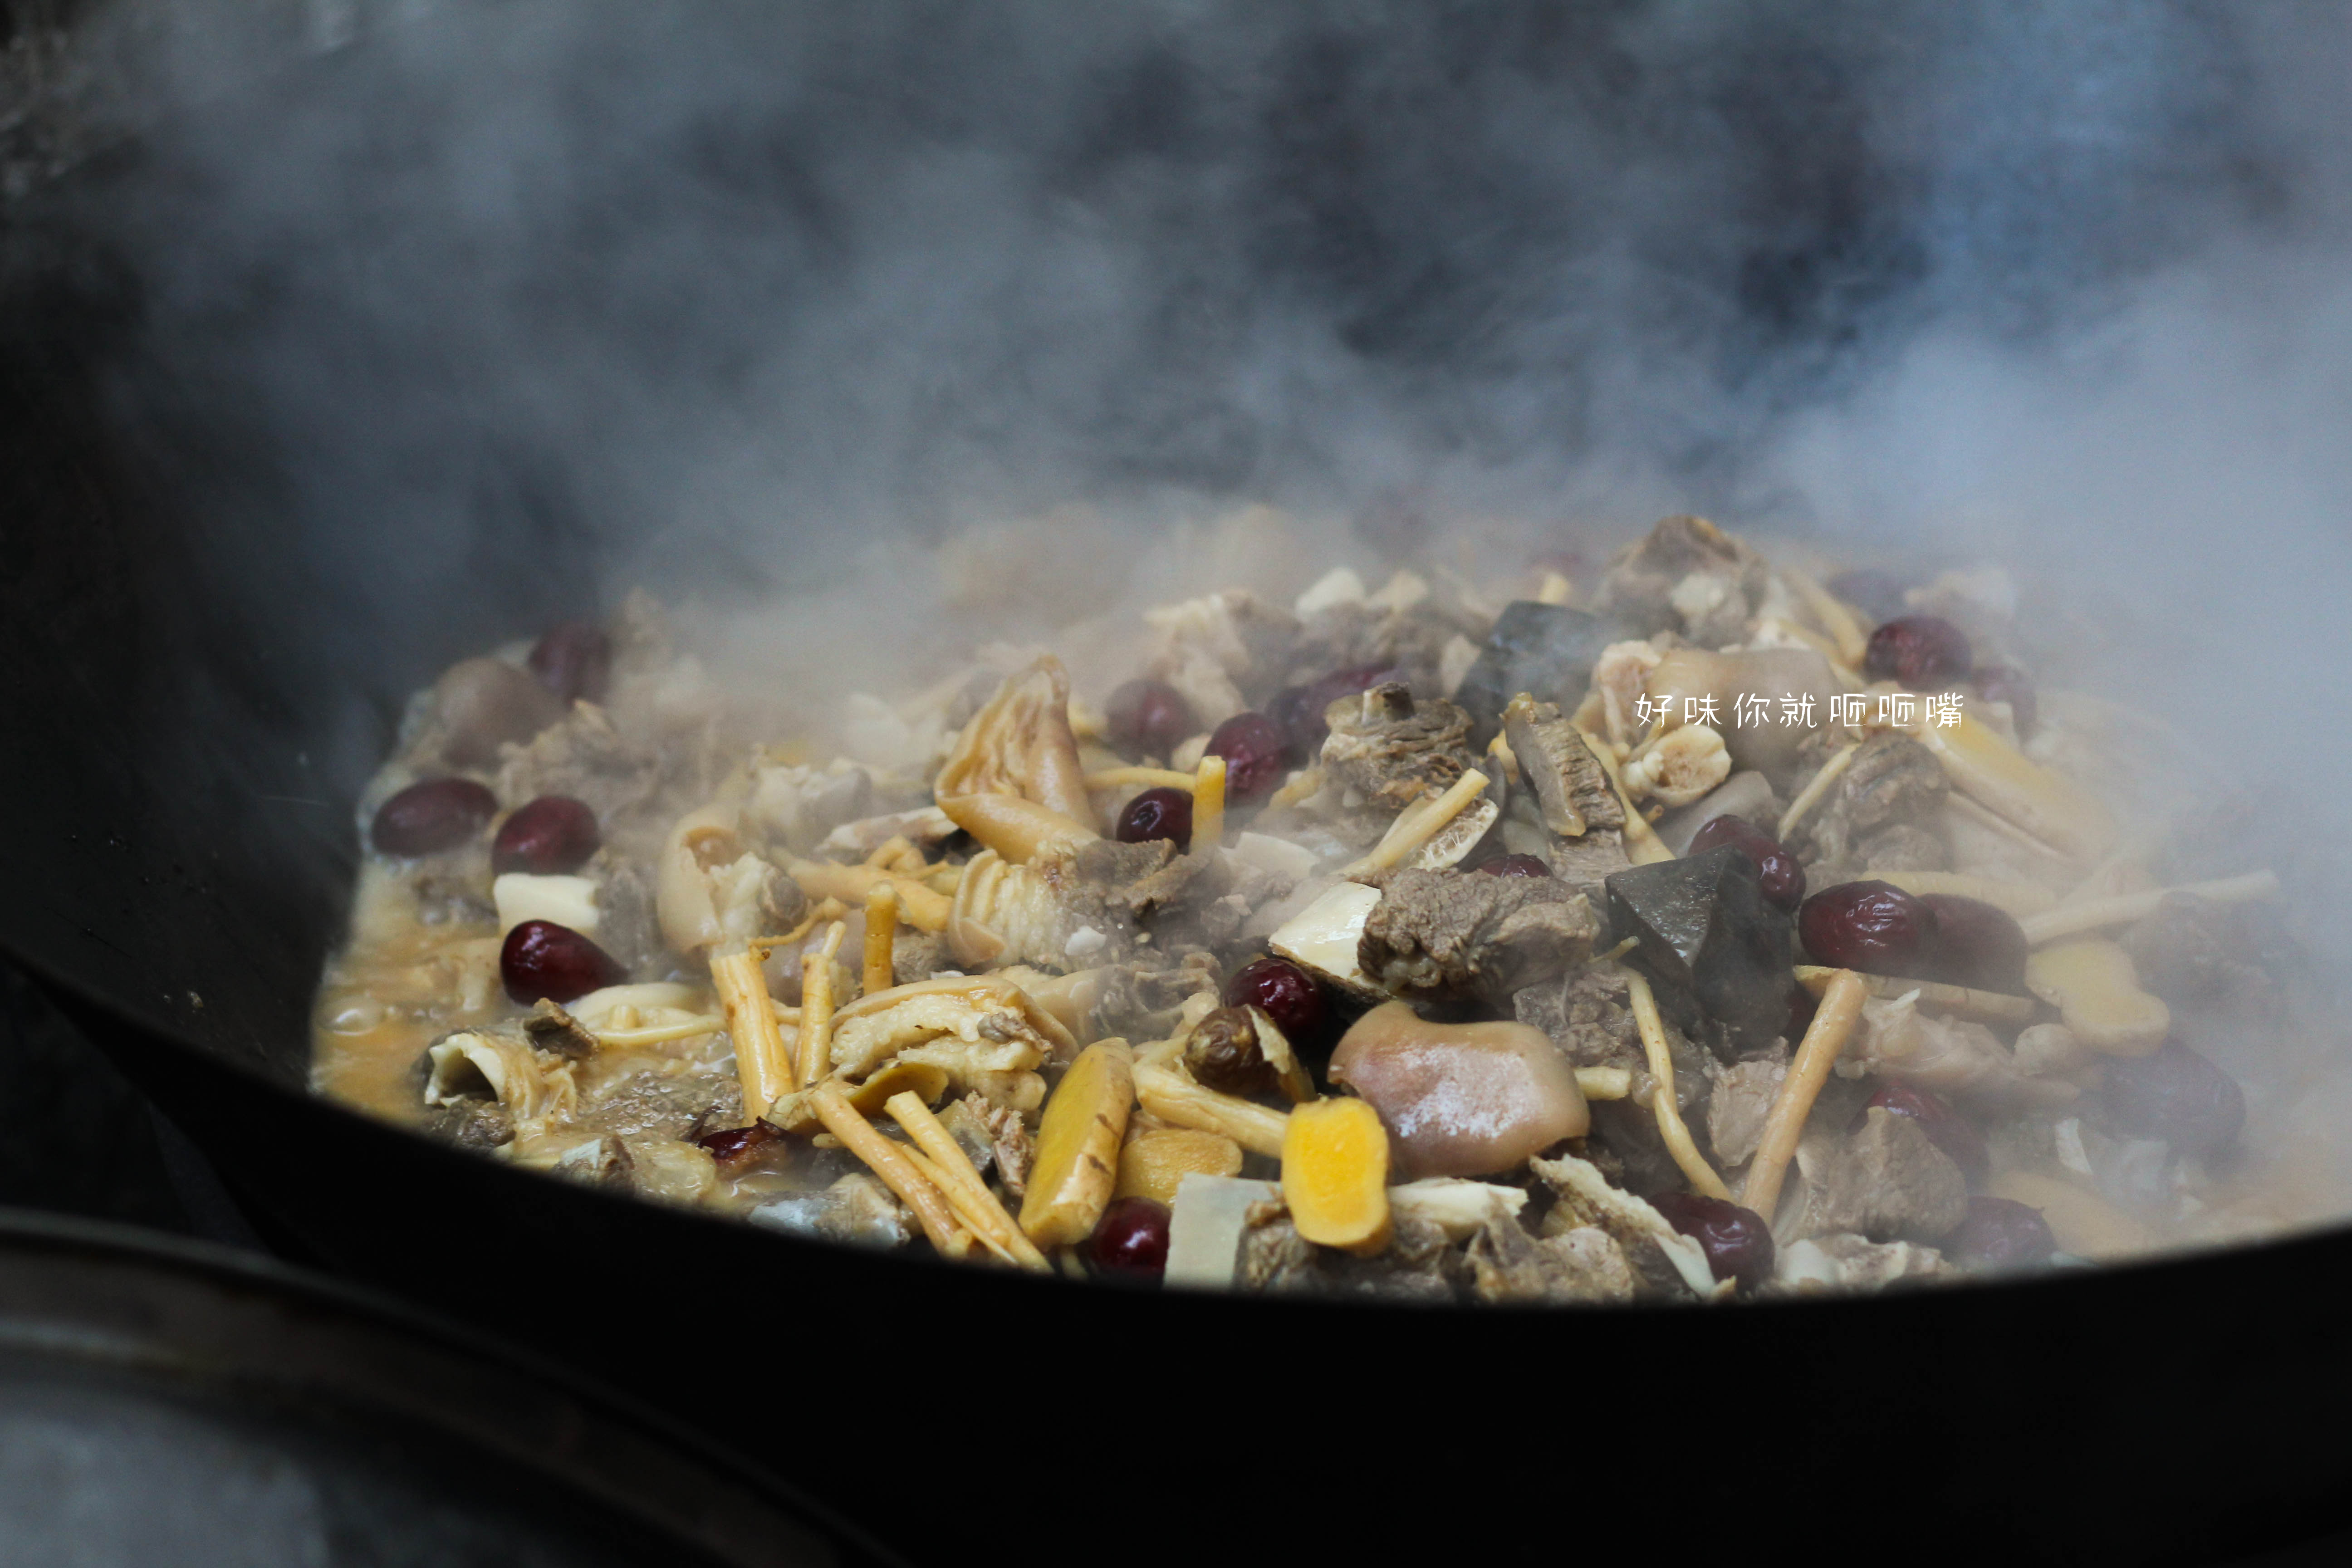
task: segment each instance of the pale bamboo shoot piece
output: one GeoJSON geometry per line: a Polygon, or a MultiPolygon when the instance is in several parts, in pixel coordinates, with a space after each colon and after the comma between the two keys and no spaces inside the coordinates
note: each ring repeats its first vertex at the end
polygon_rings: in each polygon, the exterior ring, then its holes
{"type": "Polygon", "coordinates": [[[2269,897],[2278,892],[2281,884],[2275,873],[2267,869],[2237,877],[2085,900],[2079,904],[2062,906],[2020,921],[2029,942],[2036,945],[2104,927],[2137,921],[2157,913],[2166,897],[2180,893],[2221,903],[2248,902],[2269,897]]]}
{"type": "Polygon", "coordinates": [[[826,1130],[870,1168],[914,1213],[935,1248],[950,1253],[960,1226],[942,1193],[908,1158],[905,1152],[874,1128],[851,1104],[838,1085],[828,1082],[810,1093],[806,1103],[826,1130]]]}
{"type": "Polygon", "coordinates": [[[891,1097],[885,1108],[938,1169],[935,1178],[961,1219],[983,1243],[1031,1271],[1051,1272],[1049,1262],[1004,1209],[950,1133],[916,1094],[905,1090],[891,1097]]]}
{"type": "Polygon", "coordinates": [[[877,881],[866,894],[863,960],[862,994],[871,994],[893,987],[895,982],[895,946],[898,900],[895,888],[887,881],[877,881]]]}
{"type": "Polygon", "coordinates": [[[1391,868],[1426,843],[1484,791],[1490,781],[1487,774],[1472,768],[1439,795],[1420,799],[1404,808],[1372,850],[1339,873],[1350,878],[1391,868]]]}
{"type": "Polygon", "coordinates": [[[803,955],[803,1006],[795,1087],[803,1089],[819,1081],[828,1070],[835,1000],[833,984],[833,965],[845,933],[845,925],[838,921],[832,923],[819,950],[803,955]]]}
{"type": "Polygon", "coordinates": [[[1192,788],[1193,804],[1192,853],[1205,856],[1222,844],[1227,778],[1226,759],[1206,754],[1199,762],[1192,788]]]}
{"type": "Polygon", "coordinates": [[[1629,999],[1654,1080],[1652,1109],[1664,1145],[1693,1189],[1703,1195],[1728,1201],[1731,1195],[1727,1187],[1701,1154],[1681,1117],[1675,1096],[1675,1073],[1669,1047],[1649,982],[1639,971],[1627,971],[1629,999]]]}
{"type": "Polygon", "coordinates": [[[1793,1156],[1814,1102],[1861,1016],[1862,1004],[1868,993],[1859,974],[1841,969],[1829,977],[1819,1006],[1770,1110],[1738,1201],[1771,1225],[1790,1161],[1793,1156]]]}
{"type": "Polygon", "coordinates": [[[1282,1113],[1238,1098],[1206,1089],[1184,1075],[1165,1067],[1138,1067],[1135,1073],[1137,1093],[1143,1109],[1171,1125],[1221,1133],[1248,1150],[1279,1159],[1287,1117],[1282,1113]]]}
{"type": "Polygon", "coordinates": [[[1123,766],[1085,774],[1085,784],[1090,792],[1129,786],[1174,788],[1190,793],[1196,787],[1197,774],[1182,771],[1145,766],[1123,766]]]}
{"type": "Polygon", "coordinates": [[[1774,837],[1785,844],[1795,828],[1826,795],[1829,789],[1851,764],[1860,747],[1860,742],[1851,742],[1830,758],[1801,791],[1779,821],[1774,837]]]}
{"type": "Polygon", "coordinates": [[[709,964],[734,1047],[747,1116],[762,1118],[776,1100],[796,1087],[791,1056],[782,1037],[757,953],[748,951],[712,958],[709,964]]]}

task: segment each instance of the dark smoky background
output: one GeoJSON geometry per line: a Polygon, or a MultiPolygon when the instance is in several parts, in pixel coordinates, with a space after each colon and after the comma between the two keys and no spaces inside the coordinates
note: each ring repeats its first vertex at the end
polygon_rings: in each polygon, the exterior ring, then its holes
{"type": "MultiPolygon", "coordinates": [[[[234,425],[247,469],[219,486],[314,521],[335,580],[403,579],[457,559],[547,602],[631,580],[748,595],[803,584],[854,541],[1085,501],[1138,518],[1197,497],[1258,499],[1349,520],[1374,541],[1408,548],[1465,507],[1626,530],[1682,506],[1740,525],[1862,530],[1897,545],[1927,523],[2014,529],[2021,495],[1987,479],[2049,427],[2215,366],[2164,360],[2202,303],[2279,327],[2321,281],[2263,272],[2263,259],[2335,231],[2343,140],[2344,17],[2332,6],[1833,3],[1799,7],[925,4],[816,7],[327,0],[257,19],[184,4],[96,7],[86,30],[151,64],[164,107],[108,187],[100,230],[128,282],[126,391],[234,425]],[[2261,275],[2279,300],[2165,298],[2165,279],[2261,275]]],[[[2059,471],[2033,524],[2092,532],[2085,496],[2151,462],[2125,435],[2059,471]]],[[[2247,381],[2204,390],[2275,405],[2284,388],[2247,381]]]]}

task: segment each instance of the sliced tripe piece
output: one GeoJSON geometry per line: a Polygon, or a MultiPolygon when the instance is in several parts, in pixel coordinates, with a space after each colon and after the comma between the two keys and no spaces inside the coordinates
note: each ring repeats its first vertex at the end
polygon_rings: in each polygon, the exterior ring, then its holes
{"type": "Polygon", "coordinates": [[[1171,1205],[1169,1248],[1162,1285],[1176,1289],[1228,1289],[1233,1285],[1236,1257],[1250,1210],[1259,1204],[1281,1201],[1281,1188],[1274,1182],[1195,1174],[1183,1178],[1171,1205]]]}
{"type": "Polygon", "coordinates": [[[1333,885],[1271,934],[1267,944],[1273,952],[1300,964],[1317,978],[1361,1002],[1371,1003],[1386,1000],[1386,993],[1363,974],[1358,956],[1361,936],[1371,911],[1382,898],[1380,889],[1344,879],[1333,885]]]}
{"type": "Polygon", "coordinates": [[[1580,837],[1592,827],[1622,827],[1626,815],[1607,771],[1589,743],[1554,704],[1536,702],[1528,693],[1518,693],[1504,707],[1502,735],[1524,781],[1535,791],[1546,827],[1564,837],[1580,837]]]}

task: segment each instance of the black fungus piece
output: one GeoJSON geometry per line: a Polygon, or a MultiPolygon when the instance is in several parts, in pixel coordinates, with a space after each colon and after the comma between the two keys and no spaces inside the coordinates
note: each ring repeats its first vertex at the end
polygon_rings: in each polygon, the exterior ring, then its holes
{"type": "Polygon", "coordinates": [[[1760,1047],[1783,1032],[1788,1021],[1792,926],[1788,915],[1766,901],[1755,861],[1728,845],[1696,856],[1646,865],[1612,875],[1605,880],[1612,941],[1636,938],[1635,959],[1654,982],[1687,994],[1702,1013],[1723,1026],[1735,1051],[1760,1047]]]}
{"type": "Polygon", "coordinates": [[[1536,700],[1572,709],[1589,686],[1592,668],[1606,645],[1628,634],[1616,624],[1577,610],[1532,601],[1514,601],[1504,609],[1478,658],[1453,698],[1472,715],[1475,744],[1482,750],[1500,729],[1502,709],[1515,694],[1524,690],[1536,700]]]}

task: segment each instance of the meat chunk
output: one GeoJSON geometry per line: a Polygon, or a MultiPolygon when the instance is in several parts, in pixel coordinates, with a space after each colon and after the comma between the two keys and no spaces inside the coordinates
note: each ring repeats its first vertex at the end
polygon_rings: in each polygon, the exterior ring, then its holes
{"type": "Polygon", "coordinates": [[[1245,590],[1231,589],[1147,611],[1145,618],[1157,636],[1157,646],[1145,672],[1173,686],[1184,696],[1203,726],[1213,726],[1269,692],[1288,664],[1299,626],[1292,613],[1245,590]]]}
{"type": "Polygon", "coordinates": [[[1767,1055],[1748,1058],[1727,1067],[1709,1062],[1712,1083],[1706,1122],[1707,1136],[1717,1163],[1726,1169],[1736,1168],[1752,1158],[1759,1143],[1766,1118],[1786,1078],[1788,1052],[1778,1047],[1767,1055]]]}
{"type": "Polygon", "coordinates": [[[1862,842],[1857,851],[1863,870],[1873,877],[1890,872],[1949,869],[1952,856],[1945,841],[1926,827],[1911,823],[1896,823],[1883,828],[1862,842]]]}
{"type": "Polygon", "coordinates": [[[1920,1013],[1916,992],[1893,1001],[1865,1000],[1855,1037],[1847,1049],[1874,1074],[1933,1090],[1988,1110],[2005,1112],[2033,1106],[2063,1104],[2074,1100],[2080,1090],[2063,1079],[2035,1075],[1982,1024],[1920,1013]]]}
{"type": "Polygon", "coordinates": [[[1584,1226],[1599,1229],[1618,1244],[1633,1273],[1636,1298],[1647,1300],[1685,1300],[1713,1291],[1712,1272],[1701,1246],[1678,1233],[1647,1201],[1610,1185],[1595,1164],[1570,1154],[1557,1159],[1530,1161],[1530,1171],[1553,1190],[1559,1201],[1545,1216],[1538,1233],[1548,1237],[1564,1235],[1584,1226]]]}
{"type": "Polygon", "coordinates": [[[747,1217],[754,1223],[792,1235],[840,1243],[886,1249],[906,1245],[914,1235],[913,1216],[878,1180],[862,1172],[844,1175],[828,1187],[816,1192],[794,1194],[751,1209],[747,1217]]]}
{"type": "MultiPolygon", "coordinates": [[[[1867,864],[1871,847],[1885,829],[1908,826],[1931,835],[1948,791],[1948,777],[1931,752],[1917,742],[1890,731],[1875,734],[1862,743],[1853,761],[1832,787],[1830,795],[1806,822],[1804,829],[1821,862],[1856,867],[1867,864]]],[[[1879,847],[1889,859],[1900,858],[1907,847],[1916,858],[1916,841],[1890,840],[1879,847]]]]}
{"type": "Polygon", "coordinates": [[[1540,853],[1555,878],[1586,897],[1597,910],[1606,907],[1606,879],[1633,867],[1619,829],[1595,827],[1580,837],[1552,840],[1540,853]]]}
{"type": "Polygon", "coordinates": [[[1799,1164],[1807,1183],[1803,1209],[1794,1229],[1798,1237],[1849,1231],[1879,1242],[1899,1239],[1931,1242],[1955,1229],[1967,1215],[1967,1186],[1959,1167],[1930,1141],[1914,1118],[1897,1115],[1883,1107],[1871,1107],[1860,1129],[1848,1139],[1813,1134],[1799,1148],[1799,1164]]]}
{"type": "Polygon", "coordinates": [[[1585,898],[1553,879],[1405,870],[1388,876],[1359,942],[1358,959],[1362,973],[1395,994],[1501,1000],[1525,986],[1555,978],[1589,955],[1599,925],[1585,898]]]}
{"type": "Polygon", "coordinates": [[[1536,794],[1545,826],[1564,838],[1580,838],[1594,828],[1622,829],[1625,819],[1622,805],[1601,764],[1556,705],[1531,700],[1515,696],[1504,710],[1504,733],[1523,780],[1536,794]]]}
{"type": "Polygon", "coordinates": [[[626,734],[603,709],[578,703],[567,717],[539,732],[529,744],[506,755],[496,785],[501,800],[519,803],[550,794],[581,799],[595,812],[607,841],[650,858],[681,804],[705,797],[719,771],[717,749],[709,734],[656,742],[626,734]]]}
{"type": "Polygon", "coordinates": [[[1627,1004],[1626,971],[1613,963],[1580,968],[1557,981],[1522,988],[1514,994],[1513,1004],[1517,1020],[1543,1031],[1575,1067],[1643,1068],[1645,1058],[1637,1026],[1627,1004]]]}
{"type": "Polygon", "coordinates": [[[1299,1236],[1284,1205],[1273,1201],[1253,1207],[1236,1255],[1235,1285],[1241,1290],[1378,1298],[1435,1304],[1451,1303],[1456,1297],[1449,1274],[1451,1247],[1444,1231],[1435,1224],[1400,1215],[1390,1247],[1372,1257],[1358,1258],[1339,1250],[1316,1247],[1299,1236]]]}
{"type": "Polygon", "coordinates": [[[1601,584],[1601,602],[1606,610],[1626,620],[1643,635],[1666,630],[1679,631],[1702,647],[1715,647],[1743,638],[1753,604],[1765,588],[1766,565],[1757,552],[1701,517],[1677,516],[1662,520],[1645,538],[1625,548],[1613,559],[1601,584]]]}
{"type": "Polygon", "coordinates": [[[1802,1239],[1778,1250],[1774,1280],[1766,1294],[1799,1296],[1823,1293],[1865,1293],[1949,1277],[1958,1271],[1944,1262],[1937,1249],[1902,1241],[1876,1245],[1860,1235],[1843,1232],[1802,1239]]]}
{"type": "Polygon", "coordinates": [[[693,1072],[675,1075],[656,1068],[614,1077],[600,1084],[587,1099],[582,1113],[599,1126],[619,1134],[687,1140],[699,1130],[737,1124],[743,1120],[740,1081],[732,1074],[693,1072]]]}
{"type": "Polygon", "coordinates": [[[567,1059],[583,1060],[593,1055],[598,1048],[598,1038],[556,1002],[542,998],[523,1023],[524,1033],[534,1049],[551,1052],[567,1059]]]}
{"type": "Polygon", "coordinates": [[[1447,789],[1475,764],[1475,758],[1468,744],[1470,716],[1455,704],[1440,698],[1418,704],[1402,683],[1391,682],[1333,703],[1328,712],[1331,730],[1321,749],[1322,764],[1330,773],[1373,805],[1393,811],[1447,789]]]}
{"type": "Polygon", "coordinates": [[[1480,1300],[1490,1303],[1572,1304],[1621,1303],[1633,1300],[1636,1281],[1623,1249],[1607,1233],[1594,1226],[1581,1226],[1541,1237],[1531,1235],[1514,1217],[1497,1213],[1471,1241],[1466,1251],[1473,1291],[1480,1300]]]}

